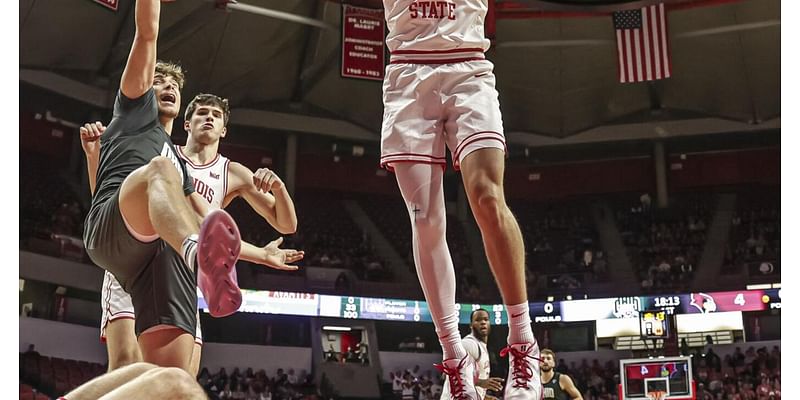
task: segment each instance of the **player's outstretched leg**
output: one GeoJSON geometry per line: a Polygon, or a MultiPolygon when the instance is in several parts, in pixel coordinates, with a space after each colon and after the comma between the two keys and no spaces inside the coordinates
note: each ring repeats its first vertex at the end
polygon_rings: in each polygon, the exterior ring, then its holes
{"type": "Polygon", "coordinates": [[[488,260],[506,306],[509,320],[508,346],[501,352],[501,356],[509,356],[509,374],[506,382],[505,399],[541,400],[542,389],[539,368],[539,349],[532,332],[525,281],[524,246],[521,232],[516,220],[506,203],[503,186],[504,160],[504,151],[496,148],[478,149],[466,156],[461,163],[461,170],[468,199],[481,232],[488,260]]]}

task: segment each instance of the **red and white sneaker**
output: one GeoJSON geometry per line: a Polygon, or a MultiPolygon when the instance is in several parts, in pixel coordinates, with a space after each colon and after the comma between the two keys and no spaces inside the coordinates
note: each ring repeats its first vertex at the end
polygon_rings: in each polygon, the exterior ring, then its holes
{"type": "MultiPolygon", "coordinates": [[[[480,400],[480,398],[474,386],[474,364],[469,361],[469,355],[466,355],[460,360],[454,358],[442,361],[442,364],[433,364],[437,369],[446,375],[449,384],[450,398],[446,400],[480,400]]],[[[442,400],[446,398],[442,396],[442,400]]]]}
{"type": "Polygon", "coordinates": [[[541,400],[543,391],[539,366],[540,354],[538,345],[535,341],[534,343],[521,343],[509,345],[501,350],[500,355],[502,357],[509,356],[509,373],[504,394],[504,400],[541,400]]]}
{"type": "Polygon", "coordinates": [[[241,248],[240,234],[236,224],[228,213],[222,210],[213,210],[205,218],[201,226],[197,243],[197,283],[207,302],[210,314],[214,317],[224,317],[235,313],[242,304],[242,294],[238,286],[236,264],[241,248]]]}

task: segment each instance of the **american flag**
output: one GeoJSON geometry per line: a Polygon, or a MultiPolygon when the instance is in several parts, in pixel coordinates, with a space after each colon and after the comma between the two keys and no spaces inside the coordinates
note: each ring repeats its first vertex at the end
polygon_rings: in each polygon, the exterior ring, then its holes
{"type": "Polygon", "coordinates": [[[665,7],[663,3],[634,10],[622,11],[613,13],[613,21],[616,33],[619,71],[619,81],[623,83],[648,81],[667,78],[671,76],[670,56],[667,32],[665,7]]]}

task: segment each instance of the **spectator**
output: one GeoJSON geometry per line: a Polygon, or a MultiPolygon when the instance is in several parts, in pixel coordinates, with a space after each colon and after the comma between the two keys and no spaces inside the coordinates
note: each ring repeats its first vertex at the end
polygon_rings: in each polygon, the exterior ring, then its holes
{"type": "Polygon", "coordinates": [[[333,344],[329,344],[329,350],[325,353],[325,357],[326,361],[332,361],[336,362],[339,361],[338,356],[337,357],[338,352],[335,351],[333,344]]]}
{"type": "Polygon", "coordinates": [[[402,383],[401,400],[414,400],[414,395],[415,385],[411,374],[407,371],[404,376],[403,385],[402,383]]]}
{"type": "Polygon", "coordinates": [[[401,399],[402,397],[403,383],[403,379],[400,374],[399,370],[392,373],[391,371],[389,375],[392,384],[392,388],[395,399],[401,399]]]}
{"type": "Polygon", "coordinates": [[[232,392],[230,383],[226,383],[224,386],[222,391],[220,391],[219,396],[222,399],[233,399],[233,392],[232,392]]]}
{"type": "Polygon", "coordinates": [[[684,356],[689,356],[690,354],[690,350],[689,346],[685,337],[681,339],[680,352],[680,354],[684,356]]]}
{"type": "Polygon", "coordinates": [[[347,346],[346,357],[346,362],[356,362],[358,361],[358,357],[356,353],[351,346],[347,346]]]}
{"type": "Polygon", "coordinates": [[[28,348],[24,354],[24,356],[37,358],[41,355],[35,350],[35,345],[33,344],[29,344],[28,348]]]}
{"type": "Polygon", "coordinates": [[[362,365],[366,365],[370,363],[369,362],[368,345],[363,341],[362,341],[357,345],[358,349],[358,356],[360,361],[362,365]]]}

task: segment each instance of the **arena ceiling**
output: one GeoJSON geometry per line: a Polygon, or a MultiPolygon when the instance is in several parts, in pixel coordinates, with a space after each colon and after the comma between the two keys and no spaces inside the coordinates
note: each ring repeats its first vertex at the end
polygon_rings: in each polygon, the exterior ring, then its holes
{"type": "MultiPolygon", "coordinates": [[[[667,1],[673,77],[656,83],[618,84],[616,45],[609,9],[620,5],[584,6],[537,0],[520,3],[498,0],[496,39],[487,57],[494,62],[506,130],[512,142],[535,145],[598,137],[608,139],[649,126],[655,134],[696,130],[695,123],[725,132],[780,127],[780,1],[772,0],[667,1]]],[[[188,80],[183,99],[198,92],[212,92],[230,98],[234,111],[233,121],[258,126],[370,140],[379,138],[382,110],[380,82],[340,78],[341,6],[338,2],[318,0],[241,0],[249,4],[306,18],[304,22],[317,21],[319,26],[235,10],[217,9],[213,1],[183,0],[163,5],[158,57],[183,63],[188,80]]],[[[118,83],[134,33],[132,0],[121,1],[115,13],[90,0],[58,1],[20,0],[20,80],[53,89],[95,105],[107,106],[118,83]]],[[[621,6],[634,9],[653,1],[639,1],[621,6]]],[[[351,3],[380,6],[379,0],[360,0],[351,3]]]]}

